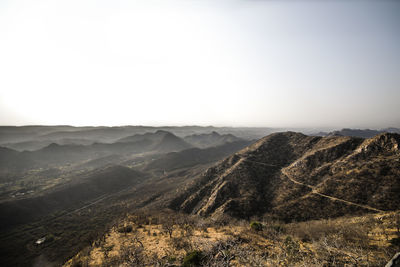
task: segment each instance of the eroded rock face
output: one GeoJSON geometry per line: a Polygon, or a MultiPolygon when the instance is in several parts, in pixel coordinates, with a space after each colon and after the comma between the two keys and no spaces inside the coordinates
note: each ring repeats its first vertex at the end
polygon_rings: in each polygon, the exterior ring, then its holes
{"type": "Polygon", "coordinates": [[[365,140],[356,151],[356,152],[361,153],[368,155],[380,153],[399,153],[399,145],[400,141],[399,134],[389,133],[383,133],[385,134],[380,134],[372,138],[368,139],[365,140]]]}
{"type": "Polygon", "coordinates": [[[171,203],[171,208],[205,216],[218,216],[225,214],[243,218],[270,213],[284,220],[302,220],[338,216],[352,212],[361,213],[376,210],[395,210],[400,204],[400,158],[399,147],[400,135],[385,133],[366,140],[360,138],[339,136],[319,137],[310,137],[299,133],[287,132],[273,134],[263,138],[246,148],[227,158],[208,170],[171,203]]]}

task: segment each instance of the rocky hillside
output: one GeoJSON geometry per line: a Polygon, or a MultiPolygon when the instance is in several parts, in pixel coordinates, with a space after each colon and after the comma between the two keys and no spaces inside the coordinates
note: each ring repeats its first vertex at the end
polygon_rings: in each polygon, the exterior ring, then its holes
{"type": "Polygon", "coordinates": [[[284,220],[305,220],[332,217],[353,213],[375,212],[398,209],[400,202],[400,153],[399,149],[400,135],[386,133],[367,139],[340,136],[314,137],[292,132],[272,134],[227,158],[207,171],[188,187],[183,189],[171,203],[173,209],[206,216],[219,216],[223,214],[245,218],[255,215],[269,214],[284,220]]]}

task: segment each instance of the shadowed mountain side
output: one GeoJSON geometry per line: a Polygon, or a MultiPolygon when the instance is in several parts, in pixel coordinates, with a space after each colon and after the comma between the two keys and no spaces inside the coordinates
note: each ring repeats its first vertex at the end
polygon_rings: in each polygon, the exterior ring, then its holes
{"type": "Polygon", "coordinates": [[[144,173],[120,166],[114,166],[103,169],[96,170],[83,175],[70,184],[58,186],[48,192],[44,192],[39,196],[12,201],[8,201],[0,203],[0,226],[3,230],[9,227],[13,227],[21,223],[29,222],[57,211],[76,208],[81,206],[95,199],[123,190],[128,189],[132,186],[141,182],[148,176],[144,173]]]}
{"type": "Polygon", "coordinates": [[[0,152],[0,170],[10,172],[22,172],[32,168],[49,167],[61,164],[69,164],[81,161],[102,157],[113,154],[140,153],[151,149],[152,143],[150,142],[138,142],[140,143],[117,144],[95,144],[87,146],[77,145],[59,145],[54,143],[42,149],[35,151],[29,151],[19,152],[12,150],[2,148],[0,152]]]}
{"type": "Polygon", "coordinates": [[[247,141],[237,141],[235,142],[229,143],[219,146],[205,149],[193,148],[177,152],[168,153],[162,157],[151,162],[145,166],[144,170],[148,171],[153,170],[158,170],[167,171],[193,166],[198,164],[202,164],[220,160],[221,159],[247,146],[251,142],[247,141]]]}
{"type": "Polygon", "coordinates": [[[119,139],[119,140],[116,141],[122,143],[136,142],[146,140],[150,140],[154,142],[160,142],[163,137],[170,132],[159,130],[153,133],[151,132],[149,132],[142,134],[137,134],[119,139]]]}
{"type": "Polygon", "coordinates": [[[2,147],[0,147],[0,174],[4,172],[8,172],[24,170],[30,168],[31,168],[36,165],[36,161],[27,154],[25,153],[18,152],[14,150],[8,148],[2,147]]]}
{"type": "Polygon", "coordinates": [[[187,143],[182,139],[178,137],[171,133],[167,132],[162,138],[160,142],[158,142],[153,146],[152,150],[159,152],[172,152],[179,151],[193,147],[191,145],[187,143]]]}
{"type": "Polygon", "coordinates": [[[400,186],[399,143],[400,135],[386,133],[367,140],[349,137],[310,137],[299,133],[287,132],[269,135],[250,146],[238,152],[214,167],[210,168],[179,194],[169,205],[174,209],[206,216],[219,216],[225,213],[238,217],[247,218],[256,214],[260,215],[270,213],[284,220],[304,220],[339,216],[355,212],[366,212],[397,209],[400,202],[400,186]]]}

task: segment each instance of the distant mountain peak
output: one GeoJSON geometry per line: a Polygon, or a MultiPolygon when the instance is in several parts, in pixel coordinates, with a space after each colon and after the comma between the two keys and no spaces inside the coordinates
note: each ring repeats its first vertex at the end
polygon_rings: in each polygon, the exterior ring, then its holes
{"type": "Polygon", "coordinates": [[[59,147],[60,145],[56,143],[52,142],[54,143],[49,144],[48,147],[59,147]]]}
{"type": "Polygon", "coordinates": [[[358,151],[371,152],[379,152],[384,150],[389,151],[394,151],[399,152],[400,135],[396,133],[389,133],[385,132],[387,133],[382,133],[375,136],[373,138],[367,139],[362,143],[358,149],[358,151]]]}
{"type": "Polygon", "coordinates": [[[154,146],[153,150],[161,152],[165,152],[178,151],[189,148],[193,147],[192,146],[186,142],[184,140],[169,132],[165,132],[165,133],[159,142],[154,146]]]}
{"type": "Polygon", "coordinates": [[[234,142],[238,141],[242,141],[243,139],[237,137],[231,134],[224,134],[222,135],[215,131],[211,131],[213,132],[200,134],[195,134],[184,137],[184,140],[194,146],[201,148],[213,147],[225,144],[226,143],[234,142]]]}
{"type": "Polygon", "coordinates": [[[163,130],[158,130],[154,133],[157,134],[173,134],[171,132],[163,130]]]}

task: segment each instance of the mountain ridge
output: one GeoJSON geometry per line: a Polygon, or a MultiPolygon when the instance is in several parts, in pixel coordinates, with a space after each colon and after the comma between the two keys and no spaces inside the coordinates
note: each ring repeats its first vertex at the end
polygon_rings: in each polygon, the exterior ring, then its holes
{"type": "Polygon", "coordinates": [[[400,192],[400,181],[396,178],[400,171],[397,163],[400,158],[399,145],[400,135],[391,133],[380,134],[370,139],[365,139],[350,137],[314,137],[292,132],[272,134],[241,150],[208,170],[183,192],[171,202],[170,208],[204,216],[219,216],[226,213],[235,217],[248,217],[252,215],[269,213],[284,220],[305,220],[324,217],[335,217],[352,212],[366,212],[384,210],[393,210],[400,201],[396,194],[400,192]],[[303,206],[303,202],[313,206],[317,205],[322,200],[327,205],[314,210],[303,206]],[[376,177],[381,177],[378,182],[376,177]]]}

